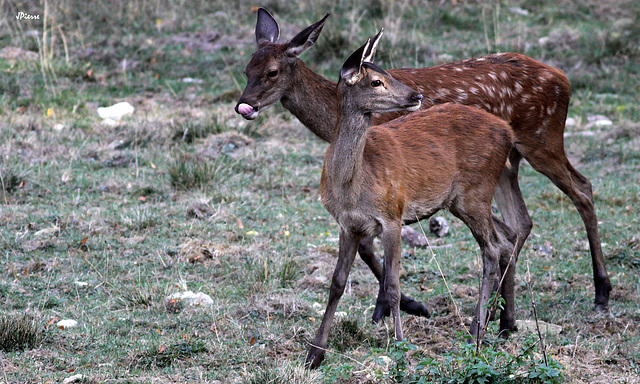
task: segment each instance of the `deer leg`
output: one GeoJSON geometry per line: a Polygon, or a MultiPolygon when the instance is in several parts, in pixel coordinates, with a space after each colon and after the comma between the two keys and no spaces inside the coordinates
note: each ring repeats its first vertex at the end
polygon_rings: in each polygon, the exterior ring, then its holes
{"type": "Polygon", "coordinates": [[[515,231],[500,220],[494,216],[493,222],[502,244],[508,245],[504,246],[500,249],[500,274],[498,280],[502,279],[502,283],[500,289],[500,294],[504,300],[504,306],[500,318],[500,335],[506,338],[512,332],[517,331],[515,311],[515,281],[517,254],[516,248],[518,241],[518,237],[515,231]]]}
{"type": "Polygon", "coordinates": [[[595,294],[595,310],[608,311],[609,296],[612,286],[605,265],[598,230],[598,223],[593,201],[592,186],[588,179],[578,172],[570,163],[565,154],[560,140],[560,148],[540,148],[533,154],[525,157],[535,169],[546,176],[562,191],[569,197],[580,214],[586,230],[592,259],[595,294]]]}
{"type": "MultiPolygon", "coordinates": [[[[390,308],[384,292],[384,284],[383,267],[379,260],[374,254],[373,237],[364,237],[359,244],[358,252],[361,258],[374,274],[379,283],[379,290],[375,308],[372,317],[372,322],[376,324],[385,317],[391,314],[390,308]]],[[[401,294],[400,303],[400,310],[409,314],[429,318],[430,314],[427,307],[421,302],[415,300],[408,296],[401,294]]]]}
{"type": "Polygon", "coordinates": [[[509,164],[504,170],[498,183],[494,197],[499,210],[504,221],[508,226],[516,232],[517,236],[517,242],[515,246],[515,255],[516,261],[521,249],[529,235],[533,226],[532,220],[526,207],[518,182],[519,165],[521,161],[522,157],[514,148],[509,155],[509,164]]]}
{"type": "Polygon", "coordinates": [[[344,291],[346,284],[356,253],[359,242],[359,239],[351,233],[343,230],[340,234],[338,259],[334,271],[327,306],[320,326],[306,358],[306,366],[313,369],[318,368],[324,358],[327,345],[330,328],[340,299],[344,291]]]}
{"type": "MultiPolygon", "coordinates": [[[[509,164],[505,168],[498,183],[494,197],[504,222],[494,218],[494,224],[496,228],[505,238],[514,243],[514,254],[500,259],[500,276],[504,276],[500,292],[505,301],[504,308],[501,312],[500,321],[502,331],[506,331],[505,337],[509,331],[516,331],[515,318],[515,300],[514,296],[516,267],[519,254],[532,229],[533,223],[525,204],[518,182],[519,165],[522,157],[514,148],[509,155],[509,164]],[[516,238],[511,239],[512,235],[516,238]]],[[[493,310],[490,317],[494,318],[495,312],[493,310]]]]}
{"type": "Polygon", "coordinates": [[[400,316],[400,295],[399,274],[401,254],[401,227],[400,223],[391,223],[383,229],[381,236],[384,252],[384,289],[394,321],[395,337],[400,342],[403,338],[403,334],[400,316]]]}
{"type": "MultiPolygon", "coordinates": [[[[479,340],[483,340],[490,313],[489,305],[494,295],[498,277],[500,256],[505,253],[513,251],[513,244],[507,244],[497,232],[494,226],[494,218],[490,208],[490,201],[483,201],[479,199],[466,199],[463,206],[452,207],[451,212],[468,226],[480,247],[482,257],[483,267],[482,279],[477,307],[470,328],[470,333],[479,340]]],[[[477,194],[481,196],[482,192],[477,194]]]]}

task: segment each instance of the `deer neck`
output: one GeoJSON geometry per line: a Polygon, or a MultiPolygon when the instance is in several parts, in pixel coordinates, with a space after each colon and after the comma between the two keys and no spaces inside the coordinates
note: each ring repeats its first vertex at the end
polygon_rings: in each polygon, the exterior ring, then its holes
{"type": "Polygon", "coordinates": [[[368,128],[371,123],[371,114],[351,113],[350,109],[348,104],[343,104],[338,107],[336,131],[334,140],[331,144],[327,158],[327,176],[331,179],[334,191],[342,199],[348,199],[345,204],[351,203],[355,204],[361,193],[363,173],[363,157],[368,128]]]}
{"type": "Polygon", "coordinates": [[[330,142],[333,140],[336,124],[337,107],[336,106],[336,84],[311,70],[304,62],[298,59],[296,64],[297,68],[293,72],[293,76],[291,86],[288,93],[281,100],[282,105],[301,121],[304,125],[323,141],[330,142]]]}

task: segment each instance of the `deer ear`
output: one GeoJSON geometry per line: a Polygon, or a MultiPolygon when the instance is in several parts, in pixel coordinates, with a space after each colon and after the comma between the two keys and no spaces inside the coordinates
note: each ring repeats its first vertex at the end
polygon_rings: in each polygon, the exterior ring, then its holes
{"type": "Polygon", "coordinates": [[[372,38],[370,43],[368,47],[365,51],[364,53],[363,62],[367,62],[372,63],[374,62],[374,57],[376,52],[377,46],[385,28],[381,28],[379,32],[372,38]]]}
{"type": "Polygon", "coordinates": [[[348,84],[351,85],[355,84],[361,77],[361,67],[365,56],[364,55],[371,43],[371,39],[368,39],[366,43],[355,51],[344,63],[340,72],[340,78],[348,84]]]}
{"type": "Polygon", "coordinates": [[[289,41],[286,53],[290,56],[297,57],[309,48],[315,44],[323,28],[324,24],[330,13],[327,13],[322,19],[306,28],[289,41]]]}
{"type": "Polygon", "coordinates": [[[271,14],[264,8],[260,7],[258,10],[257,24],[255,30],[256,41],[259,48],[269,43],[275,43],[278,41],[280,32],[278,24],[271,14]]]}

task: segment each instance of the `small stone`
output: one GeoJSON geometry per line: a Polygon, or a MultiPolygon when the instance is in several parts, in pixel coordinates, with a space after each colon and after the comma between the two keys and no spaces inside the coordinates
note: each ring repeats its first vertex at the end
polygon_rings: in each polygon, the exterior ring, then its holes
{"type": "Polygon", "coordinates": [[[63,330],[69,328],[73,328],[77,326],[78,324],[78,322],[74,320],[70,319],[65,319],[58,321],[56,325],[59,329],[63,330]]]}
{"type": "Polygon", "coordinates": [[[84,380],[84,376],[80,374],[77,374],[66,378],[63,380],[63,384],[78,383],[83,381],[84,380]]]}
{"type": "Polygon", "coordinates": [[[404,243],[413,247],[426,247],[428,243],[426,236],[408,226],[403,226],[401,230],[401,238],[404,243]]]}
{"type": "Polygon", "coordinates": [[[439,237],[443,237],[447,235],[449,230],[448,224],[445,218],[441,217],[432,217],[429,222],[429,226],[430,232],[439,237]]]}
{"type": "Polygon", "coordinates": [[[541,321],[537,321],[537,327],[536,325],[536,321],[532,320],[517,320],[516,323],[519,332],[533,333],[537,333],[537,329],[539,328],[541,333],[545,334],[556,335],[562,332],[562,326],[541,321]]]}
{"type": "Polygon", "coordinates": [[[110,119],[115,121],[119,121],[124,115],[130,114],[134,112],[134,107],[130,103],[126,102],[121,102],[108,107],[102,107],[97,109],[98,114],[103,120],[110,119]]]}
{"type": "Polygon", "coordinates": [[[208,306],[213,305],[213,299],[208,295],[202,292],[195,293],[191,291],[184,291],[182,292],[178,292],[171,295],[167,298],[167,303],[171,303],[174,307],[177,302],[188,305],[193,306],[208,306]]]}

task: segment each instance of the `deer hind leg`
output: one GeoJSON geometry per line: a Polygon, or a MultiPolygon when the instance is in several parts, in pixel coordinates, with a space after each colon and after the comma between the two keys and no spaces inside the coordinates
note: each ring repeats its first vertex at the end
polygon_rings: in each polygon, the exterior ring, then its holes
{"type": "Polygon", "coordinates": [[[499,180],[494,197],[499,210],[504,221],[508,226],[516,232],[517,236],[517,242],[515,246],[515,255],[516,261],[521,249],[529,235],[533,226],[532,220],[526,207],[518,182],[519,167],[522,157],[518,151],[513,149],[509,156],[509,164],[504,170],[499,180]]]}
{"type": "MultiPolygon", "coordinates": [[[[375,308],[372,317],[372,321],[375,325],[385,317],[390,316],[391,312],[384,290],[384,282],[383,267],[379,260],[374,254],[373,237],[364,237],[359,244],[358,252],[361,258],[374,274],[379,283],[379,290],[375,308]]],[[[421,302],[415,300],[408,296],[401,294],[400,303],[400,310],[412,315],[424,317],[431,317],[428,308],[421,302]]]]}
{"type": "Polygon", "coordinates": [[[499,279],[503,280],[500,286],[500,294],[504,301],[504,306],[500,316],[500,335],[506,338],[512,332],[517,331],[515,311],[515,279],[517,259],[517,253],[518,236],[516,232],[505,223],[498,218],[494,216],[493,221],[501,243],[500,254],[500,272],[499,279]]]}
{"type": "Polygon", "coordinates": [[[327,306],[320,326],[306,358],[306,366],[310,368],[318,368],[324,358],[325,352],[327,345],[330,328],[340,299],[344,291],[346,284],[355,256],[359,242],[359,239],[351,233],[343,230],[340,234],[338,259],[334,271],[327,306]]]}
{"type": "Polygon", "coordinates": [[[507,244],[504,237],[499,235],[494,226],[494,218],[490,210],[490,201],[481,201],[467,197],[463,206],[452,207],[451,212],[468,226],[480,247],[483,265],[482,279],[476,311],[470,329],[471,334],[479,340],[483,340],[490,313],[490,303],[495,294],[495,288],[498,281],[499,267],[499,262],[503,254],[513,252],[513,244],[507,244]]]}
{"type": "Polygon", "coordinates": [[[593,201],[592,186],[588,179],[578,172],[571,164],[566,156],[561,139],[559,140],[547,140],[551,143],[556,142],[560,143],[555,147],[536,146],[533,153],[522,153],[534,169],[548,177],[557,187],[569,197],[580,214],[586,230],[592,259],[595,294],[595,309],[604,311],[608,310],[609,295],[612,286],[605,266],[598,229],[598,223],[593,201]]]}
{"type": "MultiPolygon", "coordinates": [[[[498,183],[494,197],[504,222],[494,217],[494,224],[499,233],[515,245],[512,254],[505,256],[501,255],[500,264],[500,275],[503,281],[499,292],[505,301],[504,308],[501,312],[500,321],[500,328],[503,336],[508,336],[509,331],[516,331],[515,318],[515,300],[514,296],[515,284],[515,274],[518,257],[521,250],[531,231],[533,224],[525,204],[518,182],[519,165],[523,156],[514,148],[509,155],[509,164],[505,168],[498,183]]],[[[495,312],[492,312],[490,317],[494,317],[495,312]]]]}

